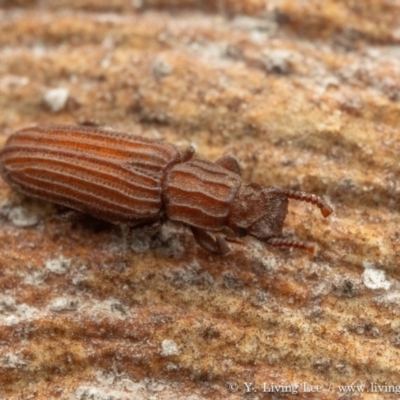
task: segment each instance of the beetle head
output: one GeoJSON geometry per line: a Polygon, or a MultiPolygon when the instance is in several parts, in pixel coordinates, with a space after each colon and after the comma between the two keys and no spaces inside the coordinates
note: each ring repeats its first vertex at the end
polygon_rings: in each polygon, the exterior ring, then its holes
{"type": "Polygon", "coordinates": [[[249,183],[251,184],[241,186],[238,191],[231,206],[231,212],[228,224],[233,231],[240,236],[250,235],[262,240],[281,235],[284,221],[288,211],[288,197],[284,190],[275,186],[264,187],[256,183],[249,183]]]}

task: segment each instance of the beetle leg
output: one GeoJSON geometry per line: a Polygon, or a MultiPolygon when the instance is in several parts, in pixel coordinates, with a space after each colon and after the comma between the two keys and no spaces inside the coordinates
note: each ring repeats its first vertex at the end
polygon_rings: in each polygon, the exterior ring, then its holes
{"type": "Polygon", "coordinates": [[[311,254],[315,254],[315,245],[311,243],[304,242],[296,240],[281,238],[272,238],[265,241],[266,243],[276,247],[289,247],[302,249],[307,251],[311,254]]]}
{"type": "Polygon", "coordinates": [[[83,219],[86,215],[86,214],[76,210],[67,210],[63,211],[60,213],[52,216],[52,219],[65,222],[66,221],[77,221],[83,219]]]}
{"type": "MultiPolygon", "coordinates": [[[[154,222],[149,224],[144,225],[143,228],[144,231],[147,232],[157,231],[161,229],[162,223],[159,221],[161,220],[158,220],[154,222]]],[[[132,229],[136,229],[139,227],[132,227],[132,229]]]]}
{"type": "Polygon", "coordinates": [[[222,255],[228,253],[230,249],[224,238],[219,237],[215,239],[209,234],[205,231],[194,227],[191,227],[192,232],[194,237],[198,244],[206,250],[210,252],[222,255]]]}
{"type": "Polygon", "coordinates": [[[228,253],[231,250],[225,239],[226,238],[220,237],[222,236],[217,236],[217,242],[219,249],[219,254],[223,255],[228,253]]]}
{"type": "Polygon", "coordinates": [[[123,237],[125,251],[129,248],[132,241],[134,231],[140,229],[150,235],[154,232],[155,233],[161,228],[162,224],[159,220],[152,222],[139,222],[135,224],[131,223],[132,224],[119,224],[123,237]]]}
{"type": "Polygon", "coordinates": [[[241,177],[241,171],[239,163],[237,159],[232,155],[225,155],[215,161],[215,164],[217,164],[228,170],[237,174],[241,177]]]}

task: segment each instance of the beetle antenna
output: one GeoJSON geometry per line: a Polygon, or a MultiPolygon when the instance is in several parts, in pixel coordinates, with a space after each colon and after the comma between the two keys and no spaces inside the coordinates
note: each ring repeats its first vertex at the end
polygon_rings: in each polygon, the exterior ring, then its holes
{"type": "Polygon", "coordinates": [[[311,243],[304,242],[290,239],[280,238],[271,238],[266,241],[266,243],[276,247],[287,247],[296,248],[308,251],[310,254],[314,254],[316,249],[315,245],[311,243]]]}
{"type": "Polygon", "coordinates": [[[299,191],[288,190],[284,190],[284,192],[289,199],[293,199],[310,203],[319,207],[324,218],[328,217],[333,211],[333,209],[323,200],[319,197],[313,194],[309,194],[305,192],[299,191]]]}

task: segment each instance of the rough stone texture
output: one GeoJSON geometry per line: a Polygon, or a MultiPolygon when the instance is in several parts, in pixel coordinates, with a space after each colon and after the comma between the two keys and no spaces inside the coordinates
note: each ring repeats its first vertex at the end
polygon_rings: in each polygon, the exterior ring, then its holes
{"type": "Polygon", "coordinates": [[[171,141],[183,148],[194,144],[199,157],[214,159],[231,152],[240,159],[245,180],[300,189],[324,196],[335,208],[335,214],[324,221],[315,207],[292,201],[284,234],[317,243],[320,251],[313,257],[301,251],[287,251],[271,248],[249,238],[231,244],[233,252],[223,257],[209,255],[199,248],[186,228],[169,224],[159,233],[139,232],[134,235],[131,252],[126,250],[119,230],[89,221],[65,222],[53,218],[57,210],[51,205],[18,196],[0,180],[0,399],[242,399],[277,398],[263,391],[263,385],[302,385],[297,393],[284,398],[352,398],[340,391],[339,385],[368,385],[358,398],[381,399],[381,393],[366,393],[372,383],[400,386],[400,218],[399,187],[400,113],[400,2],[393,0],[346,1],[178,0],[66,0],[1,0],[0,7],[0,141],[19,128],[38,123],[75,123],[94,121],[101,125],[171,141]],[[323,386],[320,393],[305,393],[303,384],[323,386]],[[246,382],[259,391],[246,394],[246,382]]]}

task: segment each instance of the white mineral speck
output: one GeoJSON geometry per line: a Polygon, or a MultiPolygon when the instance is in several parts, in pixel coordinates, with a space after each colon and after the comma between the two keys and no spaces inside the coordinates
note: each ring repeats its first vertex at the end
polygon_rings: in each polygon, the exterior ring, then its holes
{"type": "Polygon", "coordinates": [[[66,104],[69,96],[69,89],[65,88],[60,87],[60,88],[51,89],[46,92],[43,99],[46,104],[51,110],[53,112],[57,112],[61,110],[65,107],[66,104]]]}
{"type": "Polygon", "coordinates": [[[286,50],[282,50],[268,49],[263,54],[263,60],[264,66],[267,71],[276,73],[285,74],[289,73],[291,69],[291,62],[294,57],[294,53],[290,51],[286,50]]]}
{"type": "Polygon", "coordinates": [[[77,306],[77,302],[73,299],[66,298],[64,297],[54,299],[50,304],[49,307],[51,311],[59,312],[76,310],[77,306]]]}
{"type": "Polygon", "coordinates": [[[165,357],[165,356],[176,355],[180,354],[180,352],[177,345],[174,341],[166,339],[162,341],[162,346],[160,354],[165,357]]]}
{"type": "Polygon", "coordinates": [[[4,296],[0,297],[0,314],[4,314],[10,312],[12,312],[16,310],[16,306],[15,299],[10,296],[4,296]]]}
{"type": "Polygon", "coordinates": [[[364,285],[370,289],[376,290],[377,289],[383,289],[387,290],[390,288],[391,284],[387,279],[386,281],[385,271],[380,270],[372,268],[368,268],[364,270],[363,275],[363,281],[364,285]]]}
{"type": "Polygon", "coordinates": [[[48,270],[56,274],[63,274],[67,272],[69,268],[71,263],[71,259],[67,259],[62,256],[59,257],[55,259],[53,259],[47,260],[45,266],[48,270]]]}
{"type": "Polygon", "coordinates": [[[0,366],[4,368],[14,369],[22,367],[26,365],[27,365],[27,363],[25,359],[21,356],[16,354],[10,353],[6,354],[0,358],[0,366]]]}
{"type": "Polygon", "coordinates": [[[9,219],[15,226],[20,227],[28,227],[33,226],[37,224],[39,220],[37,216],[33,214],[31,214],[28,210],[23,207],[15,207],[10,210],[8,215],[9,219]]]}
{"type": "Polygon", "coordinates": [[[151,67],[152,75],[153,73],[154,78],[159,79],[163,78],[169,75],[173,72],[173,66],[165,59],[159,56],[153,60],[151,67]]]}
{"type": "Polygon", "coordinates": [[[151,243],[151,237],[148,233],[140,231],[137,231],[132,237],[132,241],[130,245],[133,251],[137,253],[143,253],[149,250],[151,243]]]}

